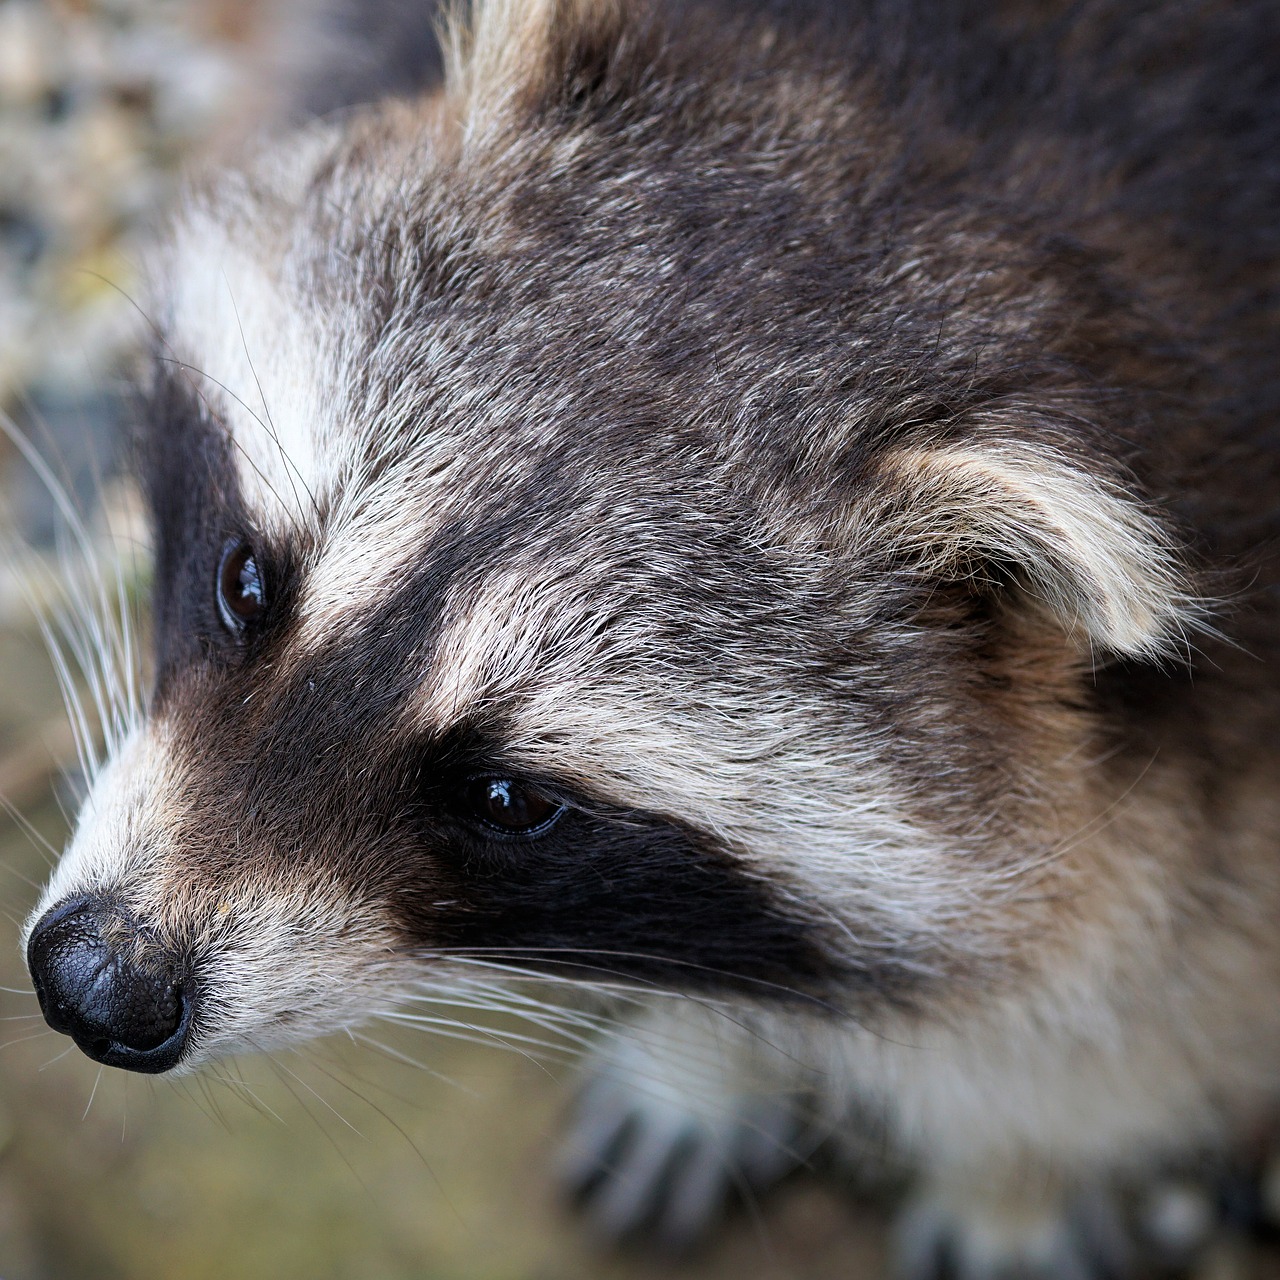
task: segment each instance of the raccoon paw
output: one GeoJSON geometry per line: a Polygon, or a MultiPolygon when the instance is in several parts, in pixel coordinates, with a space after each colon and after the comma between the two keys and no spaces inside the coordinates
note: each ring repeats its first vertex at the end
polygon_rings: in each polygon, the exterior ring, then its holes
{"type": "Polygon", "coordinates": [[[997,1196],[978,1173],[970,1186],[927,1186],[906,1203],[895,1225],[894,1239],[896,1271],[901,1280],[1116,1280],[1133,1272],[1136,1260],[1131,1240],[1115,1201],[1103,1193],[1069,1200],[1044,1193],[1032,1175],[1024,1188],[997,1196]]]}
{"type": "Polygon", "coordinates": [[[817,1144],[791,1099],[707,1089],[705,1080],[693,1081],[675,1064],[637,1052],[613,1054],[598,1064],[574,1103],[559,1159],[560,1180],[596,1235],[611,1244],[640,1242],[673,1253],[687,1252],[710,1231],[734,1196],[762,1191],[807,1159],[817,1144]]]}

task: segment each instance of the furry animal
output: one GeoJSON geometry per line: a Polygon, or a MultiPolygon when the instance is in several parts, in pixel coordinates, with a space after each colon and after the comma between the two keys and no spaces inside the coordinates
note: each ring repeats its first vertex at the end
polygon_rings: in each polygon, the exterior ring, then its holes
{"type": "Polygon", "coordinates": [[[138,455],[155,528],[155,682],[145,710],[125,717],[69,847],[29,925],[28,960],[47,1019],[101,1063],[173,1072],[358,1022],[422,980],[444,988],[481,962],[597,990],[629,1010],[634,1034],[599,1049],[570,1172],[608,1227],[696,1231],[736,1167],[764,1182],[817,1131],[885,1147],[916,1170],[898,1245],[907,1273],[1092,1275],[1124,1264],[1097,1207],[1125,1179],[1196,1152],[1227,1152],[1267,1122],[1280,1095],[1280,691],[1277,687],[1277,211],[1280,207],[1280,18],[1266,2],[1067,0],[808,4],[483,0],[451,24],[437,87],[318,120],[191,184],[153,265],[151,365],[140,381],[138,455]]]}

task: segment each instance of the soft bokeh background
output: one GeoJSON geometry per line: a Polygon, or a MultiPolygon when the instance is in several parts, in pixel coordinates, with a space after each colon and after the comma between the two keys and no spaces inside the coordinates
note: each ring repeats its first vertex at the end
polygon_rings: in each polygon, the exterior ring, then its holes
{"type": "MultiPolygon", "coordinates": [[[[370,1033],[382,1049],[342,1039],[271,1059],[229,1063],[174,1084],[97,1067],[43,1026],[18,953],[17,930],[65,837],[82,780],[38,620],[58,608],[66,525],[47,486],[13,440],[0,434],[0,961],[0,1276],[5,1280],[408,1280],[635,1280],[679,1273],[697,1280],[824,1280],[882,1273],[885,1235],[878,1213],[855,1204],[834,1179],[795,1178],[760,1207],[740,1207],[708,1250],[686,1262],[596,1252],[562,1205],[547,1171],[573,1071],[559,1057],[512,1050],[522,1029],[496,1021],[456,1039],[380,1025],[370,1033]]],[[[133,332],[137,256],[150,218],[170,197],[177,168],[243,130],[261,97],[247,53],[260,38],[263,8],[253,0],[0,0],[0,411],[36,448],[80,519],[103,570],[131,601],[145,597],[146,547],[133,496],[111,460],[125,411],[119,388],[133,332]]],[[[1278,1261],[1227,1235],[1205,1255],[1197,1280],[1280,1275],[1278,1261]]]]}
{"type": "MultiPolygon", "coordinates": [[[[237,1062],[175,1084],[97,1067],[43,1026],[19,956],[16,931],[67,832],[80,782],[72,740],[37,620],[59,601],[58,545],[67,532],[49,492],[12,440],[0,443],[0,782],[0,1064],[0,1276],[7,1280],[141,1280],[467,1278],[641,1277],[671,1274],[673,1263],[593,1252],[561,1205],[546,1171],[571,1072],[559,1061],[386,1026],[371,1032],[388,1052],[341,1041],[269,1060],[237,1062]]],[[[129,353],[138,249],[151,214],[165,204],[179,166],[240,127],[254,94],[245,61],[260,15],[251,0],[0,0],[0,408],[38,448],[84,521],[106,573],[119,573],[129,595],[145,595],[145,540],[128,487],[114,474],[112,446],[124,414],[118,384],[129,353]]],[[[878,1270],[879,1236],[830,1191],[800,1180],[759,1216],[741,1212],[712,1250],[682,1268],[691,1276],[836,1277],[878,1270]]]]}

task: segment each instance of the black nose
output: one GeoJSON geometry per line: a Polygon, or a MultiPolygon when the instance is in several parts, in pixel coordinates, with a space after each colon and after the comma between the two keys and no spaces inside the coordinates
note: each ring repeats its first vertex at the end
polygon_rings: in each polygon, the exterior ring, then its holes
{"type": "Polygon", "coordinates": [[[135,926],[114,905],[100,898],[79,897],[60,904],[40,919],[32,931],[27,948],[28,964],[44,1017],[53,1030],[70,1035],[84,1053],[101,1063],[147,1073],[167,1071],[180,1061],[189,1039],[193,1009],[193,988],[178,960],[153,944],[143,943],[135,926]]]}

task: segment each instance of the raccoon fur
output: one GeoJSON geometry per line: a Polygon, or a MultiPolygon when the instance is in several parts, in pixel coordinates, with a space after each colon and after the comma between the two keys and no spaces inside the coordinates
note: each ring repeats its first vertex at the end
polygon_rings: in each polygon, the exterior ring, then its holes
{"type": "Polygon", "coordinates": [[[781,4],[654,0],[480,0],[448,22],[443,77],[422,91],[330,115],[251,148],[239,166],[193,180],[153,261],[151,361],[140,382],[137,455],[155,526],[155,685],[115,738],[69,846],[28,926],[27,955],[46,1018],[100,1062],[147,1072],[175,1071],[354,1024],[424,982],[443,990],[479,965],[560,980],[616,1002],[635,1034],[603,1043],[580,1112],[570,1175],[612,1231],[656,1219],[673,1236],[694,1233],[735,1175],[767,1182],[817,1134],[883,1150],[915,1171],[898,1241],[908,1273],[1095,1275],[1126,1265],[1091,1206],[1163,1162],[1232,1152],[1270,1124],[1280,1093],[1280,688],[1277,681],[1277,215],[1280,210],[1280,15],[1270,3],[1209,0],[966,0],[781,4]]]}

